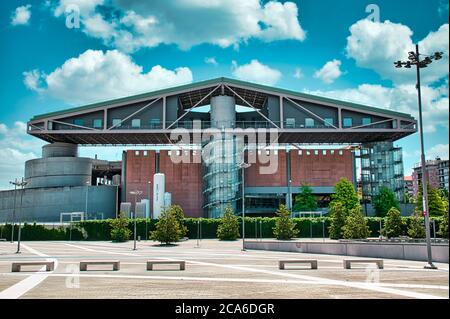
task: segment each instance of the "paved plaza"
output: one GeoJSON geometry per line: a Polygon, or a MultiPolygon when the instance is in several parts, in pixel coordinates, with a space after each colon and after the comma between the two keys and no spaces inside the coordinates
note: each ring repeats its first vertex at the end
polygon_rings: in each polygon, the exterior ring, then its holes
{"type": "Polygon", "coordinates": [[[357,264],[348,270],[343,268],[343,259],[359,259],[355,257],[266,251],[241,251],[242,241],[224,242],[216,240],[201,240],[199,247],[196,240],[188,240],[173,246],[160,246],[154,241],[141,241],[137,243],[137,250],[133,250],[133,241],[122,243],[84,241],[74,242],[53,241],[39,242],[22,242],[22,254],[15,254],[17,243],[0,242],[0,298],[187,298],[314,298],[449,298],[449,264],[437,263],[438,270],[423,269],[424,262],[384,259],[384,269],[378,270],[373,265],[357,264]],[[12,261],[30,261],[34,260],[55,260],[55,271],[47,272],[40,266],[26,266],[19,272],[11,272],[12,261]],[[88,271],[79,272],[80,260],[120,260],[120,271],[113,271],[111,265],[89,266],[88,271]],[[304,265],[287,265],[286,270],[278,270],[278,261],[289,259],[318,259],[318,270],[313,270],[304,265]],[[187,269],[181,272],[177,265],[157,265],[153,271],[146,271],[146,260],[185,260],[187,269]]]}

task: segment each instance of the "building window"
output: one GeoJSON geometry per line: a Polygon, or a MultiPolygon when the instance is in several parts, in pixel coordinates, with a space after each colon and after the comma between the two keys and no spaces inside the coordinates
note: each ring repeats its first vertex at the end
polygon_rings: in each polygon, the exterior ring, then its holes
{"type": "Polygon", "coordinates": [[[150,120],[150,124],[151,128],[159,128],[161,123],[160,119],[156,118],[154,118],[150,120]]]}
{"type": "Polygon", "coordinates": [[[343,121],[343,126],[346,127],[352,127],[352,118],[344,118],[343,121]]]}
{"type": "Polygon", "coordinates": [[[73,122],[74,125],[82,126],[86,125],[83,123],[85,123],[83,119],[75,119],[73,122]]]}
{"type": "Polygon", "coordinates": [[[148,151],[144,150],[146,151],[143,151],[143,156],[146,156],[144,157],[148,156],[148,151]]]}
{"type": "Polygon", "coordinates": [[[319,154],[319,151],[318,150],[314,150],[314,154],[317,155],[319,154]]]}
{"type": "Polygon", "coordinates": [[[331,127],[333,124],[333,118],[326,118],[325,117],[324,122],[325,127],[331,127]]]}
{"type": "Polygon", "coordinates": [[[363,118],[362,121],[362,125],[367,125],[371,124],[371,118],[363,118]]]}
{"type": "Polygon", "coordinates": [[[113,119],[112,122],[113,126],[116,127],[120,127],[122,122],[122,120],[120,119],[113,119]]]}
{"type": "Polygon", "coordinates": [[[298,155],[302,155],[302,150],[299,150],[298,153],[298,155]]]}
{"type": "Polygon", "coordinates": [[[132,128],[140,128],[141,124],[141,120],[139,119],[133,119],[132,122],[132,128]]]}
{"type": "Polygon", "coordinates": [[[330,154],[333,155],[334,155],[335,151],[336,150],[330,150],[330,154]]]}
{"type": "Polygon", "coordinates": [[[339,150],[339,155],[343,155],[343,151],[341,150],[339,150]]]}
{"type": "Polygon", "coordinates": [[[326,150],[322,150],[322,155],[326,155],[327,153],[327,151],[326,150]]]}
{"type": "Polygon", "coordinates": [[[305,118],[305,127],[314,127],[314,119],[310,118],[305,118]]]}
{"type": "Polygon", "coordinates": [[[135,151],[135,156],[139,156],[140,152],[139,151],[135,151]]]}
{"type": "Polygon", "coordinates": [[[306,155],[310,155],[310,151],[308,151],[310,150],[306,151],[306,155]]]}
{"type": "Polygon", "coordinates": [[[286,118],[286,128],[295,128],[295,118],[286,118]]]}
{"type": "Polygon", "coordinates": [[[103,128],[103,120],[101,119],[94,119],[93,122],[93,127],[96,128],[103,128]]]}

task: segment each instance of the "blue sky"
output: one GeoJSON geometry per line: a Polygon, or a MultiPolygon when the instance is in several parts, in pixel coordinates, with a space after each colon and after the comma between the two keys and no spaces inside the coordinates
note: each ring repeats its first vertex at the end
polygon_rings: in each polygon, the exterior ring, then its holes
{"type": "MultiPolygon", "coordinates": [[[[39,156],[42,142],[26,135],[24,123],[34,115],[95,101],[153,90],[164,86],[180,84],[224,76],[353,101],[417,115],[417,105],[413,70],[396,70],[391,63],[395,60],[404,59],[417,41],[429,54],[437,50],[445,52],[444,58],[423,71],[425,146],[429,157],[448,158],[448,1],[438,0],[412,1],[310,0],[287,1],[229,0],[225,1],[181,0],[168,1],[82,0],[55,0],[51,1],[1,1],[0,6],[0,39],[3,44],[0,54],[0,108],[0,188],[8,188],[8,180],[22,176],[24,161],[39,156]],[[80,28],[68,28],[65,21],[73,22],[73,5],[79,10],[80,28]],[[365,12],[369,4],[376,5],[380,19],[367,19],[372,12],[365,12]]],[[[413,165],[419,161],[419,135],[415,134],[395,143],[404,149],[405,176],[409,174],[413,165]]],[[[98,154],[112,159],[120,155],[120,149],[86,148],[80,153],[86,155],[98,154]]]]}

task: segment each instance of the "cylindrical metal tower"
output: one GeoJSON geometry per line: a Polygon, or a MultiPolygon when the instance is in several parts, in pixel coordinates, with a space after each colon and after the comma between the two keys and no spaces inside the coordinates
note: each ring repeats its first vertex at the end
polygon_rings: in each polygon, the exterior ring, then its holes
{"type": "Polygon", "coordinates": [[[239,148],[236,137],[225,134],[225,129],[231,128],[235,128],[235,99],[231,96],[220,95],[211,98],[211,127],[221,130],[220,137],[216,137],[202,147],[208,146],[208,159],[203,161],[203,182],[204,208],[206,213],[209,218],[216,218],[222,216],[228,204],[236,211],[240,193],[240,185],[238,164],[239,155],[243,152],[239,148]]]}

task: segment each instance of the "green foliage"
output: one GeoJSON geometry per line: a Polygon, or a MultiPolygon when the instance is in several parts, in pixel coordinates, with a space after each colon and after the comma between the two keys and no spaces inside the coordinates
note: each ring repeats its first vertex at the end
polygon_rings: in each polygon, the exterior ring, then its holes
{"type": "Polygon", "coordinates": [[[131,231],[128,229],[129,223],[129,219],[124,216],[126,215],[122,212],[120,212],[119,217],[111,221],[111,238],[113,242],[124,242],[128,241],[131,235],[131,231]]]}
{"type": "Polygon", "coordinates": [[[335,194],[331,195],[332,201],[330,204],[334,202],[341,202],[347,212],[359,205],[359,202],[357,194],[352,183],[345,178],[341,178],[339,182],[335,186],[335,194]]]}
{"type": "Polygon", "coordinates": [[[182,207],[178,205],[171,205],[168,209],[175,217],[179,224],[180,229],[181,233],[180,237],[183,237],[187,235],[188,231],[188,230],[184,223],[185,217],[182,207]]]}
{"type": "MultiPolygon", "coordinates": [[[[429,183],[427,184],[428,196],[429,216],[443,216],[446,211],[445,206],[444,200],[441,198],[440,191],[433,187],[429,183]]],[[[422,202],[423,192],[422,185],[419,186],[419,191],[416,198],[416,212],[423,212],[423,200],[422,202]]]]}
{"type": "Polygon", "coordinates": [[[300,193],[295,197],[295,201],[293,209],[295,212],[302,211],[316,211],[317,209],[317,203],[315,198],[313,194],[312,193],[312,188],[307,185],[302,185],[300,189],[300,193]]]}
{"type": "Polygon", "coordinates": [[[179,222],[173,212],[167,209],[164,209],[156,225],[156,230],[151,232],[150,239],[158,241],[167,245],[173,242],[178,242],[182,233],[179,222]]]}
{"type": "Polygon", "coordinates": [[[369,227],[367,226],[367,222],[363,215],[361,211],[361,206],[357,206],[350,210],[349,214],[346,219],[345,225],[342,228],[343,234],[343,238],[348,239],[363,239],[367,238],[370,234],[369,227]]]}
{"type": "Polygon", "coordinates": [[[449,238],[448,221],[449,223],[449,213],[447,209],[447,212],[443,217],[439,227],[439,235],[443,238],[449,238]]]}
{"type": "Polygon", "coordinates": [[[396,208],[393,207],[388,211],[385,226],[382,231],[383,235],[389,237],[387,238],[397,237],[403,235],[405,224],[405,223],[401,216],[400,211],[396,208]]]}
{"type": "Polygon", "coordinates": [[[332,239],[339,239],[343,237],[343,231],[342,229],[345,224],[348,214],[343,203],[339,201],[335,201],[330,204],[329,214],[331,218],[331,224],[329,228],[329,232],[331,240],[332,239]]]}
{"type": "Polygon", "coordinates": [[[379,192],[374,198],[374,202],[373,204],[377,214],[377,216],[384,217],[389,212],[391,208],[394,208],[398,210],[400,209],[399,203],[398,202],[393,191],[388,188],[384,186],[382,186],[379,191],[379,192]]]}
{"type": "Polygon", "coordinates": [[[409,237],[414,238],[424,238],[425,236],[425,228],[422,223],[423,223],[423,217],[417,213],[414,213],[409,220],[407,233],[409,237]]]}
{"type": "Polygon", "coordinates": [[[275,223],[275,227],[273,229],[273,233],[276,238],[280,240],[286,240],[291,239],[296,236],[300,232],[294,227],[296,226],[291,217],[291,213],[282,203],[277,211],[278,216],[275,223]]]}
{"type": "Polygon", "coordinates": [[[238,218],[234,215],[232,207],[228,206],[225,210],[223,217],[222,219],[221,217],[221,222],[217,230],[217,237],[221,240],[236,240],[239,236],[240,238],[239,229],[239,225],[238,218]]]}

